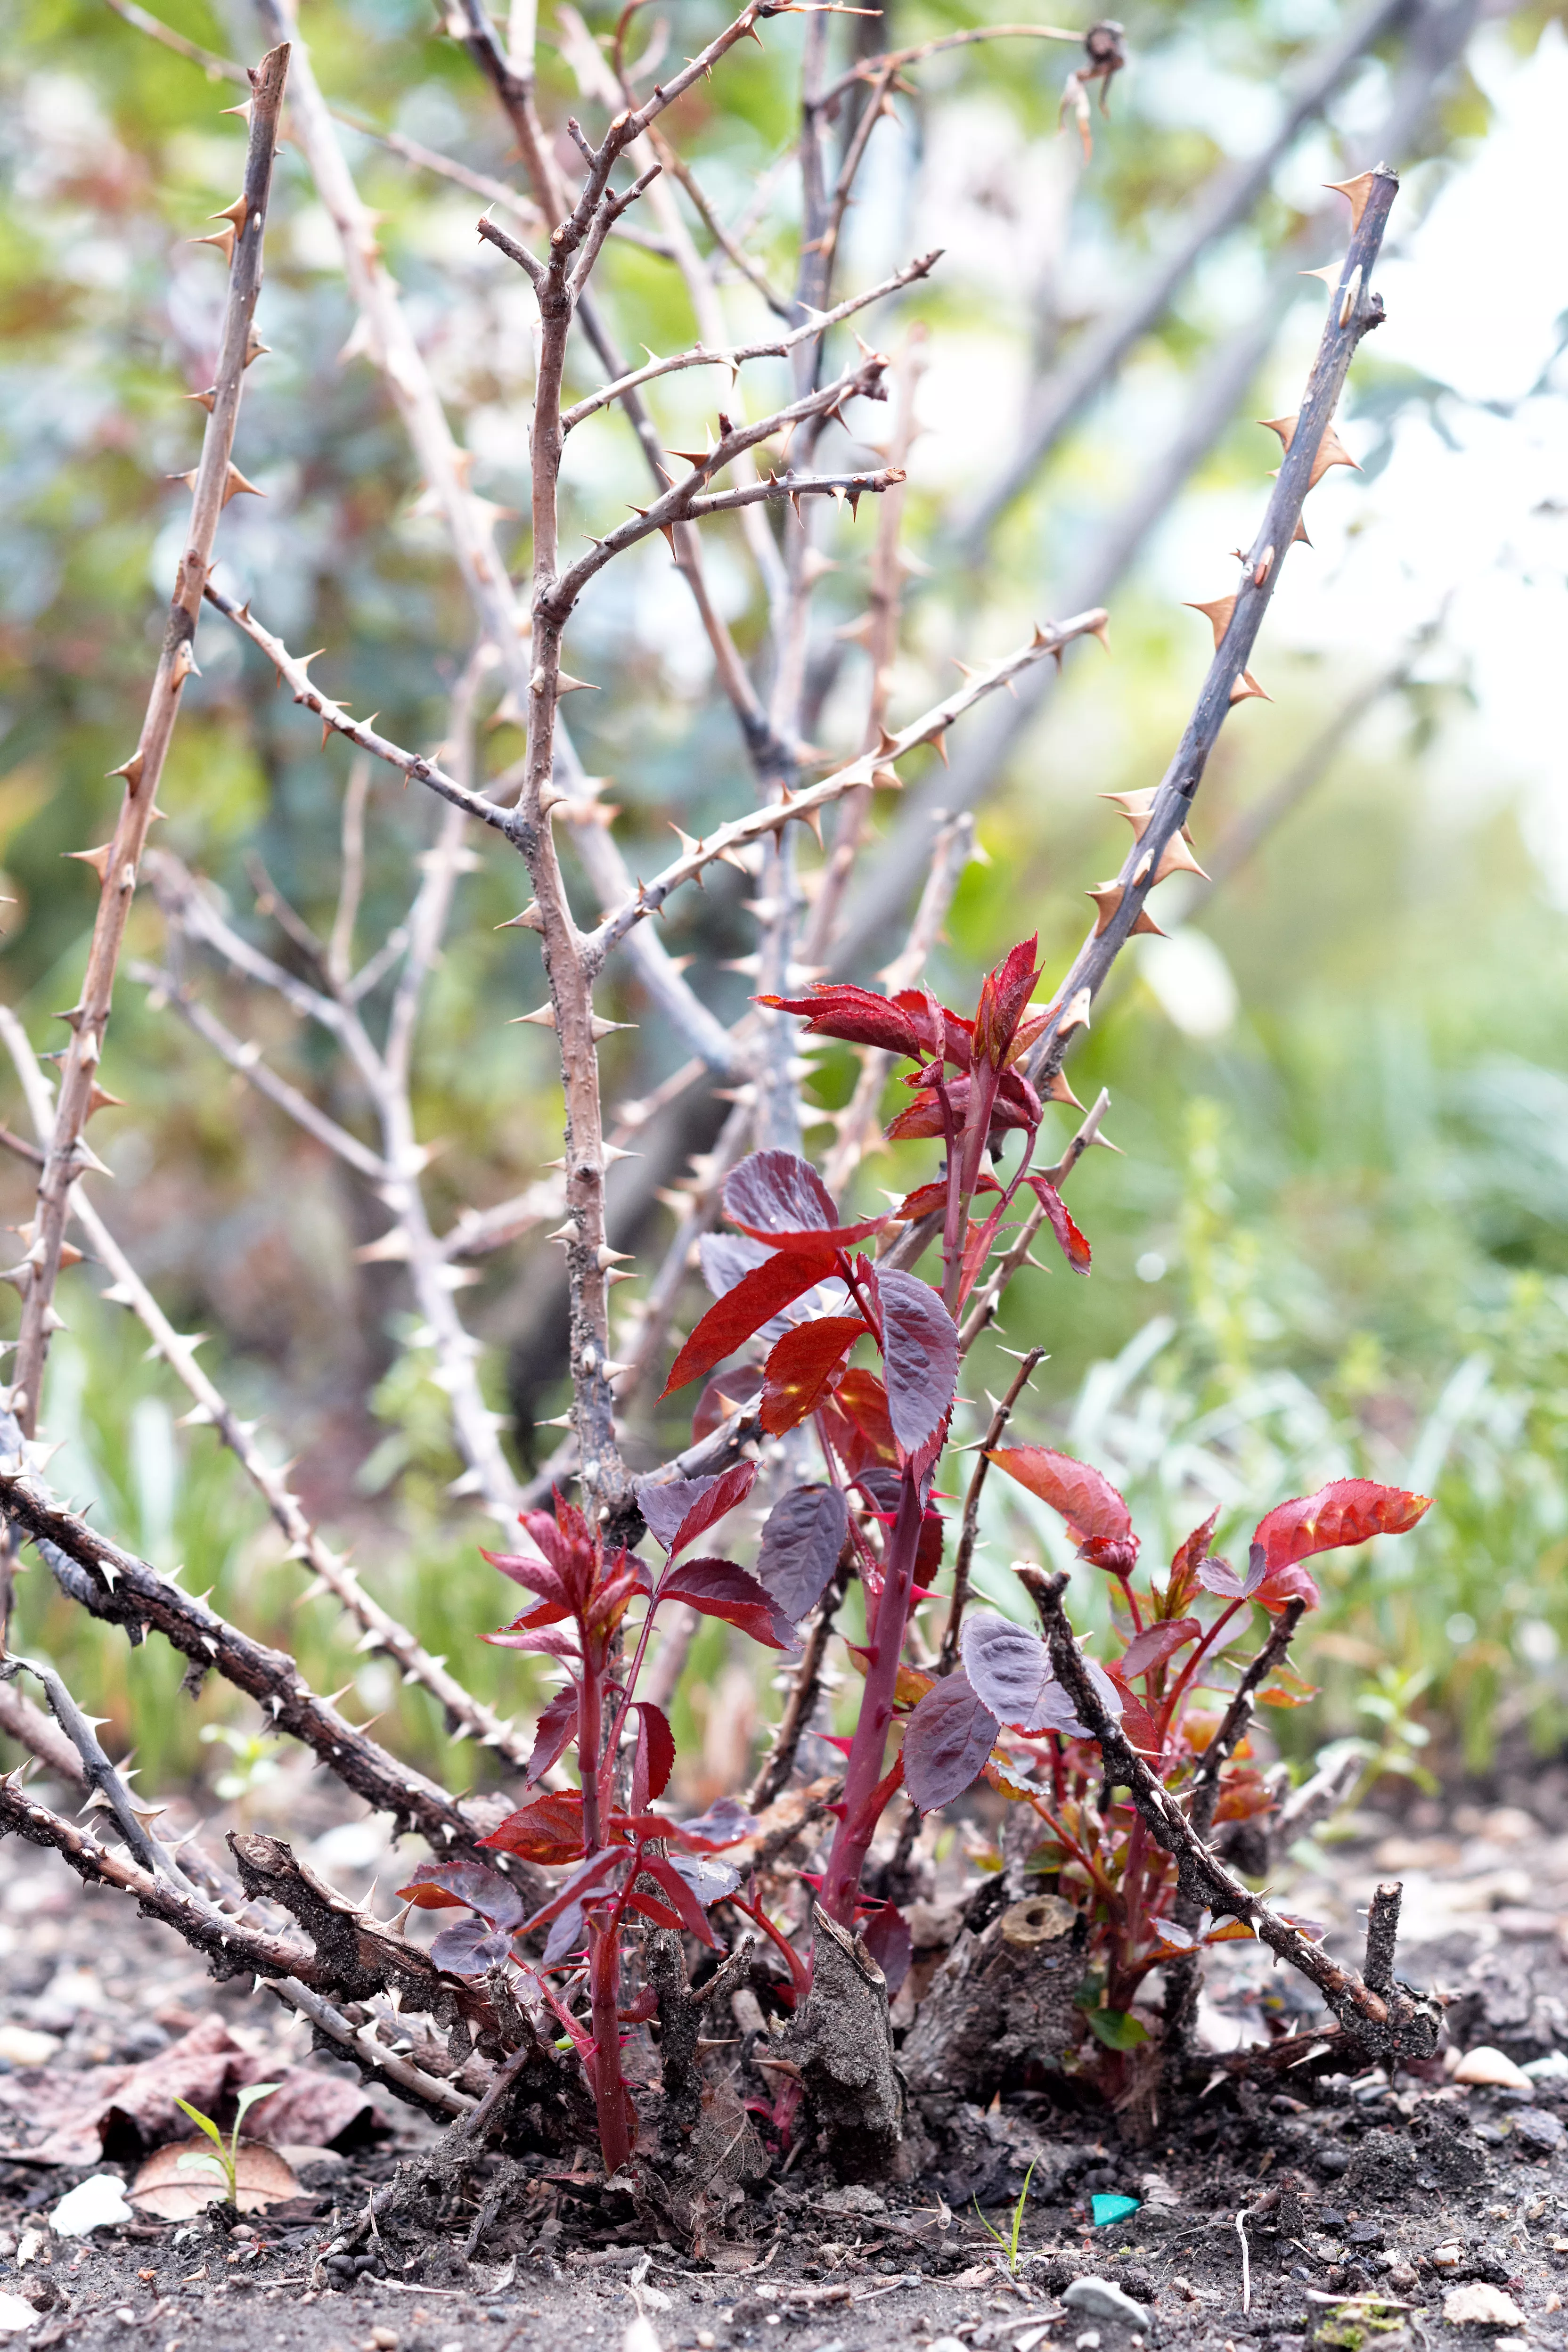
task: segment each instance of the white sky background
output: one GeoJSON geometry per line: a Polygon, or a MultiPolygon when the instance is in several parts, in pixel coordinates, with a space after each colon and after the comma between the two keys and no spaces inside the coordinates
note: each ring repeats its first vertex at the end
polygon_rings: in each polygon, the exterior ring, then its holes
{"type": "MultiPolygon", "coordinates": [[[[1315,560],[1298,551],[1269,617],[1275,642],[1345,657],[1348,675],[1388,656],[1451,594],[1444,646],[1430,669],[1451,677],[1463,657],[1479,706],[1447,723],[1427,760],[1435,797],[1453,823],[1467,824],[1505,798],[1519,800],[1526,835],[1553,898],[1568,909],[1568,359],[1557,365],[1555,394],[1524,399],[1549,360],[1568,295],[1568,40],[1553,22],[1531,57],[1520,58],[1494,28],[1473,44],[1470,67],[1496,110],[1492,128],[1467,164],[1446,181],[1417,226],[1394,236],[1374,278],[1390,314],[1368,350],[1449,384],[1464,398],[1442,405],[1457,452],[1413,409],[1400,420],[1392,460],[1373,483],[1331,473],[1313,505],[1315,560]],[[1525,403],[1507,417],[1463,403],[1525,403]]],[[[1177,598],[1194,594],[1191,581],[1216,576],[1214,503],[1186,500],[1152,552],[1157,585],[1177,598]]],[[[1314,304],[1299,310],[1273,374],[1285,408],[1292,407],[1320,324],[1314,304]]],[[[1352,454],[1365,454],[1378,433],[1365,419],[1344,428],[1352,454]]],[[[1422,173],[1409,187],[1420,211],[1422,173]]]]}

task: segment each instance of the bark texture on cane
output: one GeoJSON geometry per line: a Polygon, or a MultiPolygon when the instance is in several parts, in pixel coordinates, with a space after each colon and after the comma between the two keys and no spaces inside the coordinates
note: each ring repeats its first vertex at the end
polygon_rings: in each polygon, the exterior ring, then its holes
{"type": "Polygon", "coordinates": [[[903,2079],[893,2060],[886,1979],[859,1937],[813,1905],[814,1975],[811,1991],[778,2051],[798,2072],[806,2104],[835,2168],[845,2179],[882,2178],[897,2170],[905,2148],[906,2098],[903,2079]]]}
{"type": "Polygon", "coordinates": [[[82,1138],[92,1112],[116,971],[160,782],[186,679],[195,670],[193,646],[220,514],[235,491],[253,488],[232,466],[231,456],[246,370],[258,352],[252,323],[262,275],[262,245],[289,51],[286,41],[268,52],[253,74],[246,170],[241,194],[222,218],[230,225],[207,242],[226,246],[230,275],[220,355],[194,487],[193,507],[161,652],[137,747],[121,771],[127,785],[112,839],[101,854],[100,900],[80,996],[66,1017],[72,1034],[64,1057],[54,1129],[38,1186],[31,1278],[25,1292],[11,1402],[27,1436],[35,1434],[49,1337],[58,1321],[53,1305],[72,1186],[85,1165],[82,1138]]]}
{"type": "Polygon", "coordinates": [[[932,1980],[899,2058],[913,2099],[963,2100],[984,2106],[999,2091],[1018,2086],[1029,2063],[1057,2060],[1082,2029],[1082,2013],[1074,2008],[1074,1995],[1083,1976],[1087,1917],[1058,1896],[1043,1894],[1010,1906],[977,1934],[965,1927],[932,1980]]]}

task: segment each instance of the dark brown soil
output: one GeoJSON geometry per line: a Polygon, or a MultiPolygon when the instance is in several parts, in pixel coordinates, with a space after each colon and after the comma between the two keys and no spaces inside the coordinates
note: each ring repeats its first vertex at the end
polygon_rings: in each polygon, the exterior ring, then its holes
{"type": "MultiPolygon", "coordinates": [[[[1568,2343],[1568,1835],[1557,1833],[1555,1783],[1541,1780],[1534,1803],[1418,1817],[1419,1835],[1367,1816],[1359,1841],[1291,1891],[1354,1949],[1355,1907],[1391,1870],[1407,1884],[1401,1972],[1448,1992],[1453,2053],[1418,2081],[1402,2074],[1249,2084],[1224,2075],[1138,2143],[1109,2109],[1063,2106],[1039,2092],[933,2117],[934,2166],[915,2188],[839,2188],[809,2155],[779,2179],[733,2189],[699,2258],[651,2243],[630,2202],[542,2159],[467,2256],[484,2185],[437,2231],[387,2235],[352,2261],[332,2249],[403,2154],[435,2134],[378,2089],[343,2146],[301,2166],[302,2197],[226,2234],[210,2220],[100,2230],[86,2242],[55,2239],[46,2217],[89,2171],[132,2175],[134,2157],[72,2168],[29,2160],[26,2107],[0,2107],[0,2295],[23,2294],[40,2312],[18,2345],[198,2352],[202,2346],[416,2352],[607,2345],[639,2328],[635,2352],[756,2352],[780,2341],[800,2352],[869,2352],[952,2338],[981,2352],[1120,2351],[1143,2331],[1061,2299],[1083,2277],[1111,2281],[1150,2315],[1145,2342],[1179,2347],[1425,2347],[1568,2343]],[[1525,2092],[1455,2085],[1457,2055],[1483,2042],[1524,2063],[1565,2056],[1525,2092]],[[1467,2282],[1501,2289],[1525,2326],[1449,2325],[1444,2301],[1467,2282]],[[1012,2275],[975,2209],[1002,2230],[1032,2164],[1018,2263],[1012,2275]],[[1095,2229],[1090,2200],[1107,2192],[1142,2200],[1131,2221],[1095,2229]],[[45,2241],[24,2266],[16,2257],[27,2230],[45,2241]],[[1247,2211],[1247,2293],[1237,2217],[1247,2211]]],[[[202,2018],[216,2015],[268,2072],[306,2057],[269,1996],[211,1984],[184,1948],[110,1895],[84,1893],[50,1857],[0,1845],[0,2026],[54,2036],[47,2074],[151,2057],[202,2018]]],[[[1215,2055],[1303,2018],[1303,2004],[1255,1947],[1229,1946],[1217,1959],[1202,2024],[1215,2055]]],[[[332,1875],[353,1883],[340,1849],[332,1875]]]]}

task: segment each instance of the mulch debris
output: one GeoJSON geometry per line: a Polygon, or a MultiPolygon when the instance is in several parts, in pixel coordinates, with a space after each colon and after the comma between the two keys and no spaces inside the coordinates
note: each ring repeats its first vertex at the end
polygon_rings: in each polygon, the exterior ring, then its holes
{"type": "Polygon", "coordinates": [[[1406,1881],[1401,1970],[1449,1994],[1450,2051],[1418,2074],[1246,2080],[1222,2071],[1225,2053],[1315,2022],[1300,1992],[1252,1946],[1222,1947],[1204,2014],[1216,2070],[1204,2095],[1148,2126],[1041,2087],[927,2119],[935,2168],[911,2186],[837,2183],[807,2154],[782,2176],[739,2187],[700,2256],[653,2242],[626,2196],[544,2157],[524,2159],[511,2193],[488,2216],[482,2167],[461,2206],[421,2224],[405,2215],[352,2254],[339,2246],[403,2156],[433,2141],[437,2128],[338,2062],[311,2055],[267,1994],[209,1980],[184,1946],[110,1895],[85,1891],[46,1856],[0,1844],[0,2338],[36,2352],[296,2348],[304,2352],[576,2352],[589,2345],[642,2352],[1128,2352],[1142,2343],[1194,2352],[1289,2352],[1568,2348],[1568,1834],[1553,1833],[1551,1777],[1532,1783],[1534,1809],[1462,1810],[1422,1836],[1372,1820],[1311,1897],[1353,1950],[1356,1905],[1391,1871],[1406,1881]],[[177,2095],[224,2119],[238,2086],[263,2079],[284,2086],[253,2113],[292,2162],[300,2192],[230,2227],[212,2210],[178,2224],[142,2219],[68,2240],[48,2220],[68,2189],[105,2173],[130,2183],[150,2149],[189,2134],[177,2095]],[[1523,2084],[1453,2082],[1460,2053],[1486,2044],[1525,2071],[1523,2084]],[[1004,2231],[1026,2176],[1030,2186],[1016,2267],[979,2215],[1004,2231]],[[1127,2219],[1094,2227],[1095,2197],[1138,2200],[1127,2219]]]}

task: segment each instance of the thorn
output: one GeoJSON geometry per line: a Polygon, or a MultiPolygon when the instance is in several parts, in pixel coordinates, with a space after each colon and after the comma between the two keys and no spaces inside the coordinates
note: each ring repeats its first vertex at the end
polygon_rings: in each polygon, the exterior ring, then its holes
{"type": "Polygon", "coordinates": [[[507,1025],[536,1025],[552,1030],[558,1028],[554,1004],[548,1003],[528,1014],[517,1017],[507,1025]]]}
{"type": "Polygon", "coordinates": [[[596,1043],[605,1036],[617,1031],[636,1029],[638,1024],[615,1022],[595,1014],[590,1017],[590,1031],[593,1041],[596,1043]]]}
{"type": "Polygon", "coordinates": [[[558,1242],[569,1245],[581,1240],[580,1231],[574,1220],[568,1218],[561,1226],[546,1237],[550,1242],[558,1242]]]}
{"type": "Polygon", "coordinates": [[[1053,1074],[1046,1098],[1051,1102],[1068,1105],[1082,1114],[1085,1108],[1075,1096],[1062,1071],[1058,1069],[1053,1074]]]}
{"type": "Polygon", "coordinates": [[[1321,279],[1331,288],[1337,287],[1343,264],[1334,263],[1317,269],[1300,272],[1304,277],[1321,279]]]}
{"type": "MultiPolygon", "coordinates": [[[[1340,441],[1331,423],[1325,428],[1314,459],[1308,488],[1310,491],[1331,467],[1342,464],[1361,470],[1340,441]]],[[[1258,421],[1279,436],[1285,454],[1289,453],[1300,415],[1294,415],[1289,417],[1258,421]]]]}
{"type": "Polygon", "coordinates": [[[506,922],[495,927],[499,929],[512,928],[522,928],[542,933],[543,921],[536,901],[532,902],[516,916],[506,922]]]}
{"type": "Polygon", "coordinates": [[[1088,1029],[1090,1025],[1091,990],[1086,985],[1079,991],[1070,1002],[1058,1027],[1058,1036],[1064,1036],[1079,1027],[1088,1029]]]}
{"type": "Polygon", "coordinates": [[[234,497],[244,493],[264,498],[267,494],[247,479],[231,460],[227,467],[222,504],[225,508],[234,497]]]}
{"type": "Polygon", "coordinates": [[[216,400],[216,387],[213,386],[205,390],[190,393],[183,396],[187,400],[197,403],[210,415],[213,411],[216,400]]]}
{"type": "Polygon", "coordinates": [[[126,780],[129,789],[133,793],[139,787],[143,769],[143,754],[138,750],[119,767],[107,772],[110,777],[121,777],[126,780]]]}
{"type": "Polygon", "coordinates": [[[559,695],[563,696],[580,690],[601,690],[589,683],[574,677],[561,670],[557,675],[557,690],[559,695]]]}
{"type": "Polygon", "coordinates": [[[1352,206],[1352,237],[1359,229],[1376,176],[1371,170],[1343,183],[1324,183],[1324,186],[1345,196],[1352,206]]]}
{"type": "Polygon", "coordinates": [[[612,1266],[630,1262],[632,1254],[617,1251],[605,1244],[599,1247],[595,1254],[596,1263],[600,1270],[604,1271],[612,1266]]]}
{"type": "Polygon", "coordinates": [[[112,844],[106,843],[95,848],[79,852],[61,854],[73,861],[85,863],[90,866],[101,885],[106,878],[112,844]]]}
{"type": "Polygon", "coordinates": [[[220,249],[226,265],[231,265],[235,243],[235,232],[233,226],[226,224],[223,229],[208,236],[187,240],[198,246],[210,246],[220,249]]]}

